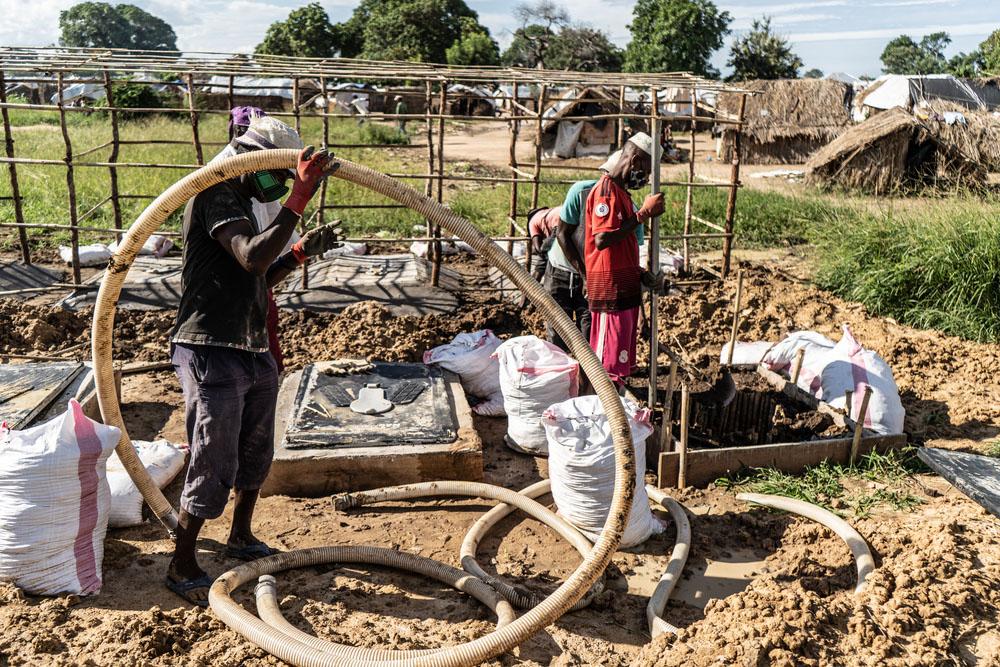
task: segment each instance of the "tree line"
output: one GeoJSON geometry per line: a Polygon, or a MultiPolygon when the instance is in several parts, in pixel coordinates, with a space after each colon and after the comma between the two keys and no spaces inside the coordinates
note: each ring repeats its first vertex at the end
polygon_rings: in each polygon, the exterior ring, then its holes
{"type": "MultiPolygon", "coordinates": [[[[685,71],[716,79],[720,73],[710,62],[731,31],[732,16],[709,0],[636,0],[629,29],[632,38],[624,50],[616,46],[604,31],[572,22],[567,10],[552,0],[540,0],[517,6],[513,12],[519,23],[508,48],[504,51],[464,0],[362,0],[345,22],[333,23],[319,1],[292,10],[284,20],[272,23],[254,51],[259,54],[310,57],[352,57],[376,60],[401,60],[481,66],[499,65],[568,70],[650,72],[685,71]]],[[[134,5],[87,1],[60,12],[60,43],[65,46],[176,50],[176,36],[170,24],[134,5]]],[[[949,73],[967,77],[1000,71],[1000,29],[971,52],[947,58],[943,52],[952,41],[946,32],[936,32],[916,41],[905,34],[888,42],[881,56],[883,72],[895,74],[949,73]]],[[[766,15],[733,40],[726,65],[733,70],[729,80],[797,78],[804,64],[785,37],[775,32],[766,15]]],[[[813,67],[802,75],[808,78],[822,78],[823,72],[813,67]]]]}

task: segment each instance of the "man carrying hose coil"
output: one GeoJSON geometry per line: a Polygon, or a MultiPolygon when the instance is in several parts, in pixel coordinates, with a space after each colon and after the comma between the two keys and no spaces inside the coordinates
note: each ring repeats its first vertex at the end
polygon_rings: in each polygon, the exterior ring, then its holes
{"type": "MultiPolygon", "coordinates": [[[[267,329],[267,291],[307,259],[338,244],[337,222],[314,229],[282,253],[306,206],[327,174],[332,156],[309,147],[301,151],[296,169],[255,172],[214,185],[191,199],[184,210],[182,293],[171,341],[172,361],[184,394],[191,455],[182,494],[175,549],[166,577],[167,587],[191,603],[205,607],[212,579],[197,565],[196,540],[205,521],[222,515],[231,490],[235,490],[235,507],[226,552],[231,557],[249,561],[275,553],[252,534],[251,521],[258,494],[271,466],[278,381],[277,367],[269,349],[267,329]],[[288,192],[285,182],[294,175],[291,193],[272,223],[260,232],[253,211],[253,200],[264,203],[278,200],[288,192]]],[[[273,148],[302,149],[302,141],[293,129],[271,117],[254,118],[246,132],[235,140],[237,153],[273,148]]]]}
{"type": "Polygon", "coordinates": [[[636,362],[636,340],[643,285],[654,287],[662,278],[651,276],[641,268],[636,230],[664,211],[663,193],[648,195],[638,211],[627,192],[645,187],[651,170],[652,137],[640,132],[627,141],[616,162],[595,184],[588,195],[584,211],[586,284],[591,314],[590,343],[611,378],[619,384],[630,375],[636,362]]]}

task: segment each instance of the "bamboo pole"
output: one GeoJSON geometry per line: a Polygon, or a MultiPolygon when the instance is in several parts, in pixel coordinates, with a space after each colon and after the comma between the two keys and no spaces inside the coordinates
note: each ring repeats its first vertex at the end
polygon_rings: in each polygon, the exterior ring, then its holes
{"type": "MultiPolygon", "coordinates": [[[[518,165],[516,153],[516,147],[519,131],[519,114],[516,108],[512,108],[511,128],[509,146],[509,167],[516,172],[518,165]]],[[[518,180],[516,177],[511,183],[509,210],[509,217],[510,221],[508,235],[513,236],[515,232],[514,225],[518,211],[518,180]]],[[[518,98],[518,81],[514,80],[512,84],[513,88],[512,99],[516,106],[518,98]]],[[[508,241],[507,246],[507,253],[513,255],[513,242],[508,241]]]]}
{"type": "Polygon", "coordinates": [[[624,147],[625,122],[625,86],[619,86],[619,101],[618,105],[619,109],[619,117],[617,121],[616,148],[620,149],[624,147]]]}
{"type": "Polygon", "coordinates": [[[678,452],[678,469],[677,488],[682,489],[687,486],[687,464],[688,436],[690,416],[690,398],[688,386],[685,382],[681,387],[681,406],[679,443],[678,452]]]}
{"type": "Polygon", "coordinates": [[[791,375],[790,377],[792,384],[797,384],[801,371],[804,360],[805,349],[804,347],[798,349],[793,365],[791,375]]]}
{"type": "Polygon", "coordinates": [[[738,274],[736,291],[733,310],[733,317],[726,365],[732,367],[734,351],[737,337],[740,316],[741,304],[743,288],[743,279],[744,275],[741,269],[738,274]]]}
{"type": "MultiPolygon", "coordinates": [[[[11,124],[7,107],[6,81],[3,68],[0,66],[0,106],[0,116],[3,124],[5,140],[5,152],[8,159],[15,159],[15,150],[11,124]]],[[[8,162],[8,171],[15,216],[15,221],[20,225],[24,224],[23,206],[21,198],[16,166],[14,162],[8,162]]],[[[18,227],[18,233],[22,262],[27,265],[31,265],[31,254],[26,227],[18,227]]]]}
{"type": "MultiPolygon", "coordinates": [[[[435,167],[435,156],[433,136],[432,111],[433,100],[432,83],[426,80],[425,85],[426,107],[425,111],[426,121],[426,131],[428,155],[428,174],[433,174],[435,167]]],[[[433,192],[433,181],[429,176],[425,182],[424,195],[429,198],[433,192]]],[[[431,221],[427,218],[426,223],[426,230],[427,236],[432,236],[433,230],[431,221]]]]}
{"type": "MultiPolygon", "coordinates": [[[[688,165],[688,182],[693,184],[695,177],[697,114],[697,90],[692,87],[691,92],[690,137],[690,147],[688,165]]],[[[686,191],[684,221],[684,235],[690,235],[693,211],[693,188],[688,184],[686,191]]],[[[689,240],[685,238],[682,245],[683,261],[683,270],[685,274],[690,273],[690,249],[689,240]]]]}
{"type": "Polygon", "coordinates": [[[535,167],[532,184],[531,204],[531,208],[535,208],[538,206],[540,185],[542,153],[543,115],[545,105],[547,86],[542,84],[539,91],[538,98],[538,107],[536,115],[535,160],[535,167]]]}
{"type": "MultiPolygon", "coordinates": [[[[443,203],[444,163],[443,151],[444,147],[445,124],[444,117],[447,107],[447,95],[448,81],[442,81],[440,85],[439,100],[440,107],[438,125],[437,166],[437,172],[439,177],[437,181],[437,199],[438,203],[443,203]]],[[[441,233],[440,226],[435,224],[432,235],[435,239],[432,245],[433,249],[433,263],[431,273],[431,285],[437,287],[439,283],[441,265],[443,254],[440,239],[441,233]]]]}
{"type": "Polygon", "coordinates": [[[73,282],[77,284],[81,283],[81,277],[79,255],[79,239],[76,192],[74,174],[72,145],[67,125],[63,99],[64,89],[64,75],[60,70],[57,74],[57,90],[61,132],[64,140],[66,175],[68,194],[68,203],[71,237],[71,260],[73,276],[73,282]]]}
{"type": "MultiPolygon", "coordinates": [[[[677,370],[678,367],[675,359],[671,359],[669,367],[667,384],[663,404],[663,415],[661,425],[661,441],[660,452],[670,452],[673,446],[672,425],[673,411],[672,407],[673,403],[673,393],[676,382],[677,370]]],[[[664,480],[660,479],[660,485],[664,484],[664,480]]]]}
{"type": "MultiPolygon", "coordinates": [[[[650,409],[654,409],[657,403],[658,367],[658,295],[655,289],[650,291],[650,307],[649,322],[650,328],[648,405],[650,409]]],[[[651,126],[652,144],[650,190],[653,195],[660,193],[660,164],[662,157],[662,147],[659,140],[660,121],[656,119],[658,112],[658,91],[655,87],[651,91],[653,100],[651,108],[652,117],[650,121],[651,126]]],[[[659,246],[660,240],[659,217],[655,217],[650,220],[649,248],[648,253],[651,273],[655,275],[659,272],[659,246]]]]}
{"type": "Polygon", "coordinates": [[[227,105],[231,111],[235,107],[234,92],[234,76],[230,75],[228,78],[227,97],[227,105]]]}
{"type": "MultiPolygon", "coordinates": [[[[118,175],[116,165],[109,168],[110,192],[110,201],[112,205],[114,220],[115,229],[122,229],[122,214],[119,196],[118,175]]],[[[107,162],[117,163],[120,147],[120,136],[117,111],[109,112],[112,134],[112,150],[107,162]]],[[[113,85],[109,70],[104,69],[104,80],[106,96],[109,106],[114,106],[113,85]]],[[[116,241],[120,242],[123,235],[117,234],[116,241]]]]}
{"type": "MultiPolygon", "coordinates": [[[[727,201],[724,230],[731,234],[733,230],[736,206],[737,194],[740,184],[740,168],[742,141],[742,123],[744,118],[746,106],[746,94],[742,94],[740,98],[738,117],[740,124],[735,127],[729,192],[727,201]]],[[[728,236],[723,242],[723,260],[722,273],[724,278],[728,275],[731,266],[732,238],[728,236]]]]}
{"type": "Polygon", "coordinates": [[[186,76],[188,93],[188,104],[192,129],[193,144],[195,149],[196,159],[199,166],[204,165],[204,156],[199,134],[198,119],[199,114],[195,104],[194,93],[193,75],[189,72],[186,76]]]}
{"type": "Polygon", "coordinates": [[[867,414],[870,399],[873,392],[872,387],[866,384],[865,390],[857,420],[856,419],[850,454],[849,466],[853,468],[855,463],[860,444],[863,436],[864,424],[867,414]]]}

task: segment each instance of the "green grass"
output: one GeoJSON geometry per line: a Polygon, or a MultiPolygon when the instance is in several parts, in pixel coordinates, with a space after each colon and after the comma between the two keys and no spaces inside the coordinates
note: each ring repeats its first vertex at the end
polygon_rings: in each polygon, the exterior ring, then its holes
{"type": "Polygon", "coordinates": [[[739,492],[749,492],[789,497],[812,503],[841,514],[848,507],[855,516],[867,517],[878,507],[890,507],[897,510],[910,510],[923,501],[908,490],[906,483],[912,473],[925,471],[927,467],[916,457],[916,448],[908,447],[901,450],[892,450],[884,454],[873,452],[861,458],[854,467],[837,465],[826,461],[808,468],[800,475],[792,475],[770,468],[755,468],[739,476],[716,479],[715,486],[739,492]],[[849,492],[844,484],[845,480],[863,481],[865,490],[849,492]],[[874,482],[874,488],[869,488],[868,482],[874,482]]]}
{"type": "Polygon", "coordinates": [[[988,456],[1000,458],[1000,440],[996,440],[987,444],[987,447],[985,453],[988,456]]]}
{"type": "Polygon", "coordinates": [[[812,227],[811,237],[817,244],[817,284],[849,300],[863,302],[875,315],[888,316],[915,327],[938,329],[946,333],[984,342],[1000,342],[1000,208],[995,200],[959,200],[946,201],[912,210],[888,210],[876,213],[845,209],[831,209],[830,214],[812,227]]]}

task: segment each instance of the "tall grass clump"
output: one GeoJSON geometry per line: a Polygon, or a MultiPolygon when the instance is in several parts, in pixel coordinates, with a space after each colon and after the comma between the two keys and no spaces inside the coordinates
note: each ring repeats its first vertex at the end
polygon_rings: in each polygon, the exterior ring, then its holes
{"type": "Polygon", "coordinates": [[[950,205],[921,210],[918,214],[908,211],[887,211],[872,213],[837,211],[813,228],[813,237],[818,247],[816,283],[846,299],[861,302],[876,315],[892,317],[911,326],[938,329],[946,333],[983,342],[1000,342],[1000,220],[996,215],[996,207],[987,203],[962,201],[950,205]]]}

